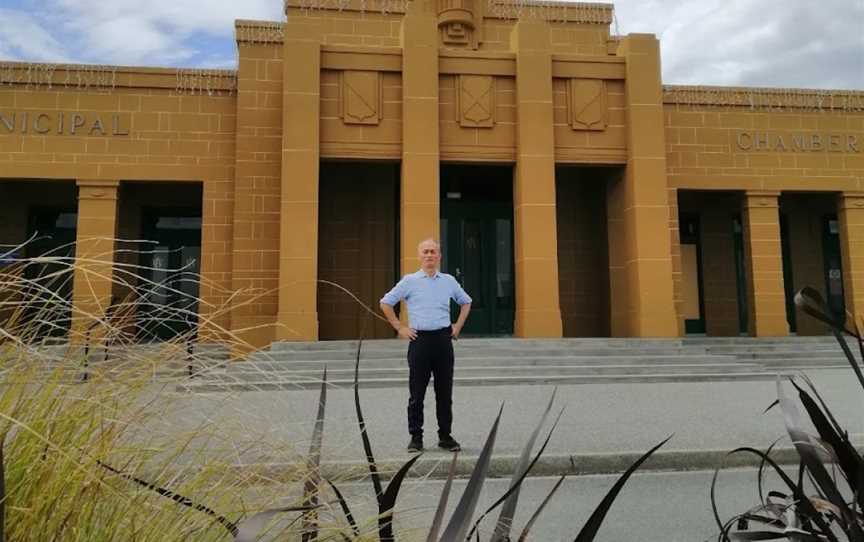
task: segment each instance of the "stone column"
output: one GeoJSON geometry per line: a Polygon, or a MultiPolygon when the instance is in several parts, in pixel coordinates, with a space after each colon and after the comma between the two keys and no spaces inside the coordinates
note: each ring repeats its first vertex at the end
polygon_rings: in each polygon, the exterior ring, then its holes
{"type": "Polygon", "coordinates": [[[321,36],[319,19],[311,16],[293,20],[285,25],[284,53],[282,166],[280,224],[279,299],[276,338],[280,340],[318,340],[317,290],[319,149],[321,36]]]}
{"type": "Polygon", "coordinates": [[[742,216],[748,301],[750,334],[757,337],[768,336],[787,336],[789,332],[786,312],[778,200],[780,193],[776,191],[746,191],[743,201],[742,216]]]}
{"type": "Polygon", "coordinates": [[[562,337],[558,270],[553,109],[551,39],[548,22],[533,19],[522,19],[517,22],[511,33],[511,48],[516,55],[517,135],[517,155],[513,190],[516,296],[515,335],[519,337],[562,337]]]}
{"type": "MultiPolygon", "coordinates": [[[[400,198],[401,202],[400,219],[400,246],[401,268],[403,274],[418,270],[417,244],[425,238],[440,239],[439,136],[439,124],[438,35],[437,18],[430,0],[416,0],[411,2],[402,22],[401,37],[403,52],[402,90],[403,94],[403,131],[400,198]]],[[[408,311],[403,311],[403,318],[408,311]]]]}
{"type": "Polygon", "coordinates": [[[630,34],[623,40],[617,53],[626,58],[626,77],[625,86],[628,157],[624,176],[611,184],[609,192],[609,238],[612,327],[614,336],[656,337],[674,337],[680,335],[674,299],[670,219],[666,170],[666,155],[659,44],[652,34],[630,34]]]}
{"type": "Polygon", "coordinates": [[[850,326],[854,323],[859,323],[864,315],[864,192],[843,192],[838,197],[838,214],[840,233],[844,295],[846,311],[853,315],[854,321],[846,323],[850,326]]]}
{"type": "MultiPolygon", "coordinates": [[[[70,332],[70,342],[76,343],[82,341],[89,327],[96,322],[104,318],[106,309],[110,306],[113,282],[113,270],[117,216],[117,195],[119,182],[115,180],[78,180],[78,207],[75,257],[76,261],[73,280],[72,311],[73,320],[70,332]]],[[[97,325],[93,332],[98,334],[103,330],[97,325]]]]}

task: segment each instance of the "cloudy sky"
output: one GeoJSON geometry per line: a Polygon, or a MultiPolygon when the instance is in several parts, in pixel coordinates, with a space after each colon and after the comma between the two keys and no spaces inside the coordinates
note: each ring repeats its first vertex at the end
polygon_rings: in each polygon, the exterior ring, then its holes
{"type": "MultiPolygon", "coordinates": [[[[648,32],[657,34],[662,43],[664,82],[671,84],[735,85],[854,89],[864,89],[864,0],[617,0],[616,5],[616,33],[648,32]]],[[[233,20],[238,18],[272,20],[281,19],[281,0],[0,0],[0,60],[165,66],[234,68],[233,20]]]]}

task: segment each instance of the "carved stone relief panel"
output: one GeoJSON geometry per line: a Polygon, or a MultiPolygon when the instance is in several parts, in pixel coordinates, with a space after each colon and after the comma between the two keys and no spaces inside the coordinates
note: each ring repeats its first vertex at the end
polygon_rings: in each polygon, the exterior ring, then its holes
{"type": "Polygon", "coordinates": [[[340,103],[343,122],[347,124],[378,125],[383,111],[382,77],[380,72],[372,71],[358,71],[346,70],[341,73],[340,93],[341,97],[340,103]]]}
{"type": "Polygon", "coordinates": [[[477,49],[482,41],[482,25],[483,15],[482,10],[483,0],[437,0],[438,22],[442,44],[446,46],[477,49]]]}
{"type": "Polygon", "coordinates": [[[570,124],[573,130],[579,130],[602,131],[606,129],[608,122],[607,91],[605,81],[597,79],[574,79],[568,80],[568,109],[570,124]]]}
{"type": "Polygon", "coordinates": [[[459,123],[462,127],[479,128],[492,128],[495,123],[495,76],[467,75],[459,75],[458,80],[458,90],[457,94],[459,123]]]}

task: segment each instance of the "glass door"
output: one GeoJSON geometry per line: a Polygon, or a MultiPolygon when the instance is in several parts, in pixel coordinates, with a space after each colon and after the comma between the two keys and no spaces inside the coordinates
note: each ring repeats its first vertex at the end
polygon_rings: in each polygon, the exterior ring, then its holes
{"type": "Polygon", "coordinates": [[[830,215],[823,218],[823,257],[826,286],[826,301],[830,310],[841,322],[845,322],[846,316],[842,269],[842,261],[838,218],[834,215],[830,215]]]}
{"type": "MultiPolygon", "coordinates": [[[[445,204],[445,217],[442,221],[443,256],[442,270],[454,276],[472,298],[472,309],[463,333],[474,335],[509,335],[513,334],[514,302],[512,220],[508,215],[509,208],[506,204],[452,201],[445,204]]],[[[459,307],[453,302],[452,310],[454,320],[458,315],[459,307]]]]}
{"type": "Polygon", "coordinates": [[[143,309],[139,312],[139,324],[145,340],[167,340],[194,330],[197,325],[201,247],[201,218],[196,212],[171,209],[145,209],[143,229],[145,238],[153,244],[143,252],[142,260],[144,284],[140,285],[144,293],[145,300],[143,309]]]}

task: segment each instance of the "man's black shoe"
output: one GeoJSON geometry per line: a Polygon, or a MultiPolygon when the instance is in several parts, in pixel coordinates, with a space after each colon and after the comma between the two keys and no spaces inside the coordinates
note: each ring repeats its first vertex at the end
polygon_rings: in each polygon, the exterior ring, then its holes
{"type": "Polygon", "coordinates": [[[410,453],[415,453],[420,452],[424,449],[423,444],[422,438],[418,437],[412,437],[406,450],[410,453]]]}
{"type": "Polygon", "coordinates": [[[461,451],[461,447],[459,443],[452,438],[449,434],[448,436],[439,438],[438,447],[446,450],[452,452],[456,452],[461,451]]]}

